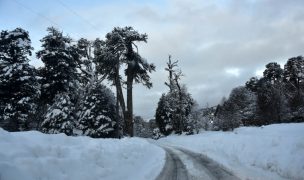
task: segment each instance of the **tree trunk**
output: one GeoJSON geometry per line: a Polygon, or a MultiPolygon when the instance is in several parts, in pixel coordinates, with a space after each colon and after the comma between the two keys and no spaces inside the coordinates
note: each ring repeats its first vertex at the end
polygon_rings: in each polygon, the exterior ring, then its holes
{"type": "Polygon", "coordinates": [[[182,118],[183,114],[182,101],[182,91],[177,78],[175,79],[178,90],[179,102],[179,115],[180,113],[179,117],[178,122],[179,120],[179,126],[178,131],[179,129],[179,134],[181,134],[184,129],[184,119],[182,118]]]}
{"type": "Polygon", "coordinates": [[[116,65],[116,69],[115,72],[116,70],[115,84],[116,88],[117,98],[123,111],[124,113],[126,109],[125,108],[125,103],[123,95],[121,82],[120,79],[119,68],[119,64],[116,65]]]}
{"type": "Polygon", "coordinates": [[[132,73],[129,73],[127,79],[127,110],[125,114],[126,114],[126,119],[125,117],[127,128],[126,126],[127,132],[132,138],[133,136],[133,78],[132,73]]]}
{"type": "Polygon", "coordinates": [[[127,115],[126,117],[126,108],[123,94],[122,89],[121,81],[120,80],[119,75],[120,77],[119,72],[119,67],[116,67],[116,71],[115,84],[116,88],[117,104],[117,111],[119,114],[119,104],[122,109],[123,115],[123,124],[121,124],[122,126],[122,130],[124,135],[125,129],[126,127],[127,129],[126,119],[127,115]]]}
{"type": "Polygon", "coordinates": [[[124,99],[123,95],[122,88],[120,81],[119,80],[116,84],[116,88],[117,98],[121,107],[123,112],[124,112],[126,111],[124,99]]]}

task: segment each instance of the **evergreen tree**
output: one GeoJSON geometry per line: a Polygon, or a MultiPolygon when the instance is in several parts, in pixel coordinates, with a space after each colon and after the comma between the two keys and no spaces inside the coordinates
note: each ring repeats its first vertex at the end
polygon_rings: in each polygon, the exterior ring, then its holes
{"type": "Polygon", "coordinates": [[[246,88],[242,86],[239,87],[235,88],[231,91],[231,92],[229,97],[227,101],[226,101],[219,107],[218,108],[216,117],[215,124],[217,130],[225,130],[223,131],[232,130],[240,126],[242,122],[242,121],[247,119],[251,120],[255,119],[256,109],[256,94],[252,92],[246,88]]]}
{"type": "Polygon", "coordinates": [[[251,78],[250,79],[250,80],[246,82],[246,88],[250,89],[252,92],[257,92],[259,83],[259,79],[257,77],[253,77],[251,78]]]}
{"type": "Polygon", "coordinates": [[[281,84],[272,84],[268,81],[263,78],[260,83],[261,84],[257,93],[258,114],[259,118],[264,121],[264,124],[269,124],[277,122],[281,122],[281,117],[283,110],[283,101],[283,97],[280,88],[281,90],[281,84]]]}
{"type": "Polygon", "coordinates": [[[34,128],[36,122],[32,120],[37,108],[36,102],[39,97],[40,92],[39,88],[38,79],[35,68],[27,63],[29,62],[28,56],[31,54],[32,47],[28,32],[20,28],[17,28],[12,31],[2,31],[0,35],[0,126],[7,130],[11,131],[26,130],[34,128]]]}
{"type": "Polygon", "coordinates": [[[268,63],[265,70],[263,74],[263,78],[259,80],[257,93],[258,99],[257,97],[258,110],[259,118],[263,120],[264,120],[265,124],[273,123],[282,121],[282,116],[285,112],[284,111],[285,107],[284,106],[284,89],[282,81],[283,75],[283,69],[281,69],[280,65],[274,62],[270,63],[268,63]]]}
{"type": "Polygon", "coordinates": [[[138,137],[147,138],[152,138],[153,136],[153,129],[155,128],[152,128],[150,122],[148,122],[144,121],[142,117],[139,116],[135,116],[134,119],[134,136],[138,137]]]}
{"type": "Polygon", "coordinates": [[[61,93],[63,94],[57,94],[54,99],[54,103],[49,107],[48,108],[45,117],[44,115],[44,120],[41,125],[41,128],[42,132],[52,134],[60,133],[64,133],[67,135],[73,135],[73,130],[75,126],[75,115],[73,114],[75,111],[75,106],[71,99],[69,94],[65,93],[61,93]]]}
{"type": "Polygon", "coordinates": [[[289,83],[296,87],[294,88],[300,89],[304,82],[304,58],[301,56],[297,56],[299,57],[294,57],[289,59],[285,65],[284,68],[284,81],[289,83]]]}
{"type": "Polygon", "coordinates": [[[180,85],[180,79],[182,75],[181,71],[172,68],[177,67],[177,61],[173,63],[171,61],[171,56],[169,56],[169,62],[167,63],[168,67],[166,69],[169,73],[169,83],[164,83],[169,87],[170,91],[166,94],[163,94],[158,104],[155,117],[159,127],[160,132],[166,135],[170,134],[173,131],[180,134],[183,132],[187,132],[189,134],[193,134],[195,127],[195,119],[191,115],[192,109],[195,103],[191,96],[187,91],[186,87],[180,85]]]}
{"type": "Polygon", "coordinates": [[[40,73],[42,77],[41,83],[42,85],[42,94],[41,99],[47,104],[52,104],[54,98],[57,94],[72,91],[76,84],[77,72],[76,68],[77,66],[77,61],[79,61],[79,55],[76,47],[71,45],[72,39],[66,36],[63,36],[62,32],[61,32],[54,28],[51,27],[47,29],[48,35],[41,40],[42,44],[42,50],[37,52],[37,57],[41,59],[45,66],[40,69],[40,73]]]}
{"type": "Polygon", "coordinates": [[[257,95],[256,103],[257,105],[257,109],[256,113],[255,120],[249,121],[244,123],[248,125],[253,124],[266,124],[278,122],[281,122],[284,116],[287,112],[285,93],[285,88],[283,82],[282,83],[283,77],[283,70],[278,63],[274,62],[266,64],[266,68],[263,73],[262,79],[252,78],[246,83],[246,87],[257,95]]]}
{"type": "Polygon", "coordinates": [[[159,131],[163,134],[167,136],[168,135],[173,131],[173,114],[175,113],[173,108],[171,108],[170,98],[164,94],[163,93],[158,103],[155,116],[157,125],[158,125],[159,129],[159,131]]]}
{"type": "Polygon", "coordinates": [[[86,86],[91,80],[95,78],[95,71],[93,61],[93,55],[92,51],[93,43],[86,39],[82,38],[81,39],[77,41],[76,49],[79,57],[76,60],[75,58],[77,65],[77,69],[79,70],[78,77],[82,86],[86,86]]]}
{"type": "Polygon", "coordinates": [[[102,137],[103,138],[109,138],[109,137],[113,138],[118,136],[118,114],[116,113],[116,109],[115,98],[112,92],[108,88],[101,84],[97,81],[93,81],[88,87],[84,97],[80,105],[79,114],[78,112],[79,119],[77,125],[77,129],[80,129],[84,135],[96,138],[102,137]]]}
{"type": "Polygon", "coordinates": [[[287,90],[286,94],[289,99],[289,105],[294,113],[299,115],[295,115],[297,116],[302,116],[303,120],[304,119],[304,115],[298,114],[297,112],[304,108],[304,58],[301,56],[297,56],[299,57],[294,57],[289,59],[285,65],[284,68],[284,81],[286,85],[287,90]]]}
{"type": "Polygon", "coordinates": [[[214,128],[215,113],[218,108],[217,107],[219,106],[209,107],[208,106],[202,109],[195,109],[192,113],[193,118],[196,119],[196,128],[195,128],[197,132],[198,133],[200,129],[209,130],[213,130],[214,128]]]}
{"type": "Polygon", "coordinates": [[[97,46],[103,50],[96,54],[97,59],[99,54],[101,58],[98,60],[101,65],[102,69],[106,74],[107,78],[114,82],[117,89],[117,97],[121,107],[123,111],[126,128],[127,133],[131,136],[133,136],[133,83],[140,83],[149,88],[153,87],[150,81],[149,73],[155,70],[155,66],[153,64],[149,64],[146,60],[139,55],[137,45],[134,43],[139,42],[147,42],[147,34],[141,34],[136,31],[131,27],[119,28],[117,27],[111,32],[106,35],[106,41],[97,41],[97,46]],[[127,91],[127,96],[126,107],[122,92],[122,84],[119,73],[120,65],[124,64],[126,68],[125,70],[127,91]],[[136,48],[136,51],[133,49],[136,48]]]}
{"type": "Polygon", "coordinates": [[[263,77],[268,80],[268,81],[272,83],[270,84],[280,83],[282,81],[283,75],[283,70],[280,66],[280,65],[275,62],[271,62],[266,65],[266,68],[263,73],[263,77]]]}
{"type": "Polygon", "coordinates": [[[120,74],[120,67],[122,63],[119,57],[119,56],[123,54],[120,52],[121,48],[116,48],[115,44],[112,44],[112,41],[108,39],[105,41],[99,40],[101,39],[96,39],[94,42],[94,62],[96,65],[96,73],[101,76],[101,80],[106,79],[112,83],[111,85],[115,86],[116,90],[116,114],[120,114],[118,123],[119,129],[121,129],[122,133],[127,134],[127,132],[125,132],[125,123],[123,118],[123,114],[125,114],[126,110],[126,106],[125,104],[124,97],[122,89],[123,83],[122,77],[120,74]]]}
{"type": "Polygon", "coordinates": [[[186,132],[188,134],[193,134],[194,132],[196,122],[194,122],[194,120],[191,114],[193,106],[194,106],[195,102],[191,96],[192,95],[187,92],[186,86],[182,86],[180,89],[178,88],[171,93],[169,93],[171,98],[169,102],[170,102],[171,106],[175,111],[173,115],[174,122],[173,125],[174,130],[178,133],[186,132]]]}

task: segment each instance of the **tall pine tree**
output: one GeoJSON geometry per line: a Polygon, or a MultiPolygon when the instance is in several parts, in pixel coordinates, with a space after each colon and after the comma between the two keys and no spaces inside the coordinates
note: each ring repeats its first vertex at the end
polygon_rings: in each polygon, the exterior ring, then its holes
{"type": "Polygon", "coordinates": [[[42,43],[42,50],[37,52],[37,57],[41,59],[44,65],[39,72],[42,78],[41,81],[41,107],[42,115],[41,119],[45,119],[41,126],[42,130],[47,133],[54,133],[63,132],[68,135],[72,134],[73,119],[74,107],[77,101],[78,95],[77,88],[79,84],[78,77],[77,66],[80,60],[80,55],[77,46],[72,44],[72,39],[64,35],[58,30],[52,27],[47,29],[48,33],[41,41],[42,43]],[[61,109],[61,112],[57,111],[61,109]]]}
{"type": "Polygon", "coordinates": [[[139,33],[131,27],[126,27],[122,28],[116,27],[112,31],[106,35],[106,41],[97,41],[96,45],[100,48],[100,51],[95,54],[95,58],[97,58],[97,65],[101,67],[100,70],[105,73],[105,74],[109,80],[113,81],[117,89],[117,97],[123,112],[126,126],[126,133],[133,137],[133,83],[140,83],[149,88],[153,87],[150,78],[149,73],[155,70],[155,66],[149,63],[143,58],[139,55],[137,45],[134,43],[139,42],[147,42],[147,35],[139,33]],[[125,65],[126,69],[125,68],[126,81],[122,82],[119,72],[121,63],[125,65]],[[127,97],[126,104],[122,92],[122,84],[126,83],[127,89],[127,97]]]}
{"type": "Polygon", "coordinates": [[[42,77],[41,83],[42,87],[41,88],[42,94],[41,98],[44,102],[48,104],[52,104],[53,100],[57,94],[65,92],[72,92],[75,87],[77,76],[77,71],[76,69],[77,65],[77,61],[79,61],[79,55],[77,52],[77,48],[71,44],[72,39],[64,35],[58,30],[53,27],[47,28],[48,34],[41,40],[42,44],[42,50],[37,52],[37,57],[41,59],[45,66],[40,69],[40,74],[42,77]]]}
{"type": "Polygon", "coordinates": [[[302,116],[302,117],[304,121],[304,115],[302,114],[298,114],[299,111],[303,113],[304,111],[304,58],[301,56],[297,56],[299,57],[294,57],[289,59],[285,65],[284,68],[284,81],[288,90],[287,95],[289,98],[289,104],[292,110],[295,114],[295,116],[302,116]]]}
{"type": "Polygon", "coordinates": [[[31,42],[28,32],[20,28],[16,28],[15,30],[9,31],[2,31],[0,35],[0,125],[10,131],[14,131],[32,129],[35,124],[33,121],[33,116],[36,112],[37,107],[36,102],[40,94],[38,80],[35,68],[28,64],[29,60],[28,56],[31,55],[31,49],[32,51],[31,42]]]}

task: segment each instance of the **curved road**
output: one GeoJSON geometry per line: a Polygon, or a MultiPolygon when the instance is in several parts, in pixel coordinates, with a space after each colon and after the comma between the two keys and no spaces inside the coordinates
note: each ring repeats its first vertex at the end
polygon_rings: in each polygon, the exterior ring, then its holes
{"type": "Polygon", "coordinates": [[[240,179],[219,164],[207,157],[197,153],[187,150],[181,148],[161,146],[166,152],[166,161],[164,167],[162,171],[156,179],[159,180],[202,180],[200,179],[207,180],[218,180],[222,179],[229,180],[238,180],[240,179]]]}

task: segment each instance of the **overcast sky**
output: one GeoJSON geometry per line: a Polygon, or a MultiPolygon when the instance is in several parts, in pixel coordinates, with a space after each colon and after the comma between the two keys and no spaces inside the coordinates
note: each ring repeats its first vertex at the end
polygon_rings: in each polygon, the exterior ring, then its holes
{"type": "MultiPolygon", "coordinates": [[[[182,80],[196,101],[203,107],[208,103],[210,106],[218,104],[224,95],[228,97],[232,88],[244,84],[250,77],[260,75],[263,71],[265,64],[269,62],[275,61],[283,65],[289,57],[303,55],[304,45],[304,0],[298,0],[174,0],[116,0],[91,0],[0,0],[0,30],[11,30],[17,27],[21,27],[29,31],[35,51],[39,50],[41,45],[39,41],[46,33],[46,28],[53,25],[75,39],[83,37],[93,40],[98,37],[104,39],[105,34],[117,26],[132,26],[141,33],[148,33],[148,44],[138,43],[140,54],[150,62],[156,64],[156,71],[151,76],[154,87],[149,90],[139,85],[135,85],[134,96],[134,113],[150,119],[154,116],[157,103],[161,94],[167,92],[168,88],[163,84],[167,79],[167,74],[164,69],[170,53],[174,60],[179,60],[180,67],[185,75],[182,80]]],[[[43,64],[33,56],[31,63],[37,67],[43,64]]]]}

